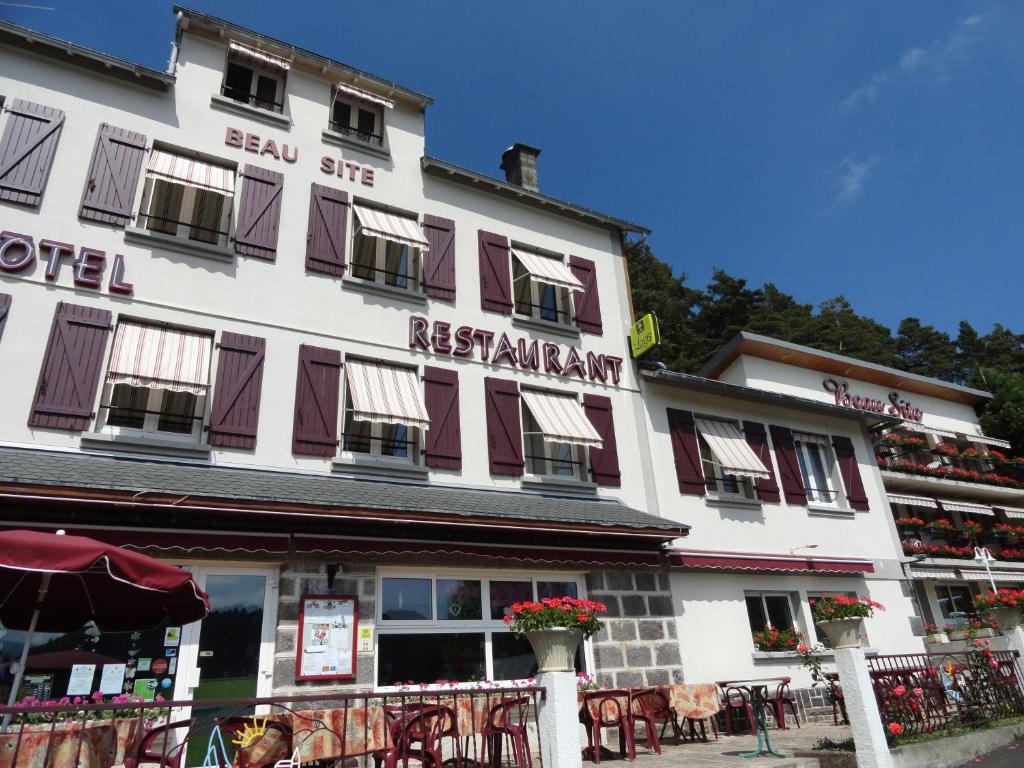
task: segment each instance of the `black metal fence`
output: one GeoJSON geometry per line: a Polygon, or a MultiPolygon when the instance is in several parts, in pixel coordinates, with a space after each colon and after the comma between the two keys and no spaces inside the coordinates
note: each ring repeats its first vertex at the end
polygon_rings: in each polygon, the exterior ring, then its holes
{"type": "Polygon", "coordinates": [[[484,687],[474,690],[454,689],[307,695],[302,696],[115,703],[67,700],[0,707],[4,724],[0,738],[0,765],[7,767],[86,768],[136,767],[143,763],[169,768],[202,765],[212,768],[272,768],[280,761],[295,766],[311,763],[346,765],[350,757],[389,768],[412,761],[438,768],[444,763],[542,768],[537,710],[545,689],[534,687],[484,687]]]}
{"type": "Polygon", "coordinates": [[[963,728],[982,727],[994,721],[1024,715],[1024,691],[1021,684],[1021,668],[1015,651],[990,651],[984,640],[975,649],[957,653],[882,655],[867,659],[883,725],[890,735],[904,737],[963,728]]]}

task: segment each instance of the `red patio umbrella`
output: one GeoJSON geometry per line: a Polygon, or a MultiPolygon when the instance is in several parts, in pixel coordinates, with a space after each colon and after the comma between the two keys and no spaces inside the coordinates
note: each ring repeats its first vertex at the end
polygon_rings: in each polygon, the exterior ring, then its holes
{"type": "Polygon", "coordinates": [[[0,621],[6,628],[23,630],[27,633],[8,705],[12,705],[20,686],[33,633],[37,631],[56,632],[75,630],[92,620],[101,631],[143,630],[155,627],[167,617],[178,626],[202,619],[209,610],[209,598],[197,586],[189,573],[150,557],[85,537],[20,530],[0,532],[0,621]]]}

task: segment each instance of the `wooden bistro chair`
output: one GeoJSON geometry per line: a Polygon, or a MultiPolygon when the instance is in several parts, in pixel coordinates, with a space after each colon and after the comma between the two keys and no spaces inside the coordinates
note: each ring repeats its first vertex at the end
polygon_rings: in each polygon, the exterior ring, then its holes
{"type": "Polygon", "coordinates": [[[736,733],[733,715],[741,712],[745,714],[752,735],[756,735],[756,722],[750,700],[741,688],[734,686],[730,686],[725,689],[724,696],[724,706],[726,725],[726,731],[730,734],[736,733]]]}
{"type": "Polygon", "coordinates": [[[682,732],[676,712],[671,708],[668,698],[660,691],[653,687],[644,689],[631,689],[631,714],[634,720],[641,722],[647,727],[648,736],[647,745],[654,750],[656,754],[661,754],[660,743],[664,737],[665,729],[671,726],[676,746],[680,743],[682,732]],[[656,723],[662,723],[661,731],[655,731],[656,723]]]}
{"type": "Polygon", "coordinates": [[[632,760],[636,758],[632,719],[630,715],[630,694],[628,690],[619,689],[586,692],[583,697],[583,705],[580,711],[580,722],[587,728],[588,746],[584,751],[584,758],[589,758],[595,763],[600,763],[602,730],[615,727],[619,732],[620,756],[632,760]]]}
{"type": "Polygon", "coordinates": [[[792,695],[790,689],[790,681],[788,678],[779,682],[773,699],[765,704],[770,706],[778,728],[781,730],[787,729],[786,718],[786,707],[788,707],[794,718],[797,728],[800,729],[800,721],[795,699],[792,695]]]}
{"type": "Polygon", "coordinates": [[[482,731],[483,741],[481,765],[496,768],[501,765],[502,742],[504,738],[511,746],[513,759],[517,768],[532,768],[528,731],[529,716],[532,700],[527,696],[503,698],[491,706],[482,731]]]}

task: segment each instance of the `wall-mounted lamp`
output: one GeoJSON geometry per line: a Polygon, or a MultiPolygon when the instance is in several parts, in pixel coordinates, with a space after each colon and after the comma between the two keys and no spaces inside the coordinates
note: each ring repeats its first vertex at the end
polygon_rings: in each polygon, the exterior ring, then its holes
{"type": "Polygon", "coordinates": [[[816,549],[820,545],[814,544],[809,544],[798,547],[789,550],[790,554],[793,554],[800,550],[807,549],[816,549]]]}

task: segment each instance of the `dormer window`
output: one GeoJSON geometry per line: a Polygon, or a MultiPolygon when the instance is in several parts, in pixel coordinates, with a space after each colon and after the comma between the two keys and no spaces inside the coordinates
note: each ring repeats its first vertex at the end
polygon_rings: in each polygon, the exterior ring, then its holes
{"type": "Polygon", "coordinates": [[[290,61],[270,53],[235,41],[231,41],[222,86],[222,94],[229,99],[258,108],[278,113],[283,113],[286,75],[290,68],[290,61]]]}
{"type": "Polygon", "coordinates": [[[571,294],[576,291],[583,291],[584,287],[560,258],[537,254],[520,248],[511,250],[515,315],[567,325],[572,323],[571,307],[571,294]]]}
{"type": "Polygon", "coordinates": [[[331,108],[329,129],[335,132],[376,147],[383,147],[384,110],[393,108],[394,104],[389,100],[346,84],[340,83],[335,86],[333,101],[331,108]]]}

